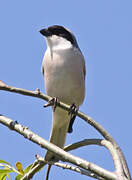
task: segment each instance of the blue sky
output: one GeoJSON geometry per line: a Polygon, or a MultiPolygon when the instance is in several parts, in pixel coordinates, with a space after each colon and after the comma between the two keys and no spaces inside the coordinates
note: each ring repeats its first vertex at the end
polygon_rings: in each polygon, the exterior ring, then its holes
{"type": "MultiPolygon", "coordinates": [[[[79,110],[91,116],[105,128],[115,139],[121,147],[127,160],[131,172],[132,166],[131,149],[132,145],[131,136],[131,128],[132,124],[131,120],[132,104],[132,9],[132,0],[113,0],[109,1],[103,0],[90,0],[54,1],[45,1],[41,0],[37,1],[25,0],[21,1],[13,0],[0,0],[0,79],[9,85],[34,90],[39,87],[41,91],[45,92],[42,74],[41,73],[41,64],[46,45],[45,41],[39,32],[41,28],[56,24],[63,25],[71,30],[75,35],[85,58],[87,74],[86,75],[86,95],[84,103],[79,110]]],[[[51,108],[44,109],[42,100],[1,91],[0,94],[0,113],[13,119],[26,126],[39,135],[48,140],[51,126],[51,108]]],[[[0,125],[1,146],[0,153],[0,159],[4,159],[14,165],[17,161],[21,161],[24,167],[33,162],[35,158],[35,154],[40,154],[42,157],[45,153],[45,150],[30,142],[26,139],[5,127],[0,125]]],[[[74,154],[97,164],[109,170],[113,170],[113,166],[111,158],[107,150],[101,147],[94,146],[90,146],[71,152],[74,154]]],[[[77,117],[74,127],[74,132],[67,136],[66,144],[72,143],[87,138],[101,138],[98,132],[77,117]]],[[[53,167],[50,176],[50,180],[57,179],[70,179],[75,178],[84,180],[89,178],[82,175],[55,167],[53,167]]],[[[34,178],[34,180],[45,178],[46,167],[42,172],[38,173],[34,178]]]]}

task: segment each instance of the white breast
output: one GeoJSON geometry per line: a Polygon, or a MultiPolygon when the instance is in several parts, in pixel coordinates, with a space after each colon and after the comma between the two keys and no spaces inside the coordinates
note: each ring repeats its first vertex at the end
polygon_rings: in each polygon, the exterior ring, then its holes
{"type": "Polygon", "coordinates": [[[44,75],[46,91],[48,95],[53,97],[57,97],[60,99],[59,100],[71,105],[73,103],[74,103],[78,106],[83,102],[85,91],[84,74],[83,69],[84,71],[84,61],[83,57],[81,53],[78,49],[74,48],[61,48],[63,49],[53,48],[55,49],[48,48],[45,54],[42,65],[42,68],[44,68],[44,75]]]}

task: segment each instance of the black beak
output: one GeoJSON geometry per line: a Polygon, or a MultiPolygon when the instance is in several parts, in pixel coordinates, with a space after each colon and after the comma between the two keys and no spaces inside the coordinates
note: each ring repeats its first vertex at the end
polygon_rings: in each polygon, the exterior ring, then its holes
{"type": "Polygon", "coordinates": [[[42,35],[46,37],[51,36],[51,32],[47,29],[43,29],[39,31],[42,35]]]}

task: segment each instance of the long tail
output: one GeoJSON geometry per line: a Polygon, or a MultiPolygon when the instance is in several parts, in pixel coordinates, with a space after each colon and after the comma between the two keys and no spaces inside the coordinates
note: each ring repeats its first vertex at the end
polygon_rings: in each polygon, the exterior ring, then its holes
{"type": "MultiPolygon", "coordinates": [[[[54,113],[53,111],[53,117],[52,128],[50,138],[50,142],[56,145],[61,148],[63,148],[65,143],[67,131],[68,131],[69,121],[70,123],[70,118],[67,112],[63,110],[58,107],[57,107],[55,111],[54,113]]],[[[51,160],[58,161],[58,158],[54,156],[52,152],[47,151],[46,155],[45,156],[45,160],[49,161],[51,160]]]]}

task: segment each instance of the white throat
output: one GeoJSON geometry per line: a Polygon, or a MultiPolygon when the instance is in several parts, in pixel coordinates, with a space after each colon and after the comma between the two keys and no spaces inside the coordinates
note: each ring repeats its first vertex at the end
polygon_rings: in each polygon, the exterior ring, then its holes
{"type": "Polygon", "coordinates": [[[54,35],[51,36],[46,38],[47,46],[52,51],[62,50],[71,48],[72,46],[71,42],[66,39],[65,38],[54,35]]]}

